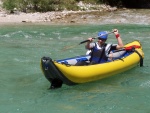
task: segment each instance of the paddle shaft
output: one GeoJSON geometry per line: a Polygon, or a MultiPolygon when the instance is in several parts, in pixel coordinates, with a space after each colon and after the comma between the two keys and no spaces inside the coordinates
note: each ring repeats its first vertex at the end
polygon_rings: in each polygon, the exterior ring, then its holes
{"type": "MultiPolygon", "coordinates": [[[[89,41],[90,40],[85,40],[81,42],[80,41],[79,45],[85,43],[89,41]]],[[[110,32],[109,32],[106,34],[100,35],[103,36],[113,33],[114,31],[110,32]]],[[[100,37],[94,37],[96,38],[92,38],[92,39],[96,39],[100,37]]]]}

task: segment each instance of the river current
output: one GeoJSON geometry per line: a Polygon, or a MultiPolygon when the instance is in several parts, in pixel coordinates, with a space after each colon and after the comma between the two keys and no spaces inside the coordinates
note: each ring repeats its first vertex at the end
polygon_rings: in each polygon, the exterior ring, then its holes
{"type": "MultiPolygon", "coordinates": [[[[150,40],[150,24],[144,21],[139,18],[139,22],[137,24],[132,22],[127,24],[125,23],[113,24],[105,23],[98,25],[93,24],[81,25],[41,25],[25,24],[1,25],[0,30],[0,99],[0,113],[149,113],[150,111],[150,73],[149,67],[150,61],[150,48],[149,44],[150,40]],[[40,61],[41,57],[45,56],[49,56],[53,59],[60,59],[85,54],[86,51],[83,44],[62,52],[62,48],[66,46],[75,45],[89,37],[93,37],[97,36],[97,32],[105,30],[110,31],[115,28],[119,29],[124,44],[130,42],[134,40],[138,40],[141,42],[145,55],[143,68],[138,66],[130,70],[105,79],[100,80],[93,82],[72,86],[63,85],[62,88],[54,90],[48,90],[50,84],[45,78],[40,68],[40,61]]],[[[108,42],[116,43],[115,35],[110,34],[107,41],[108,42]]],[[[144,15],[140,14],[139,13],[139,17],[144,15]]]]}

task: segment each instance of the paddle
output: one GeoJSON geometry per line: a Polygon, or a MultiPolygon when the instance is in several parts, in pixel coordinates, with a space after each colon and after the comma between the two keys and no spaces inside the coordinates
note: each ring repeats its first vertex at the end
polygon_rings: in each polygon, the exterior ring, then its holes
{"type": "MultiPolygon", "coordinates": [[[[69,46],[64,47],[62,50],[65,50],[73,48],[84,43],[88,42],[90,40],[85,40],[81,42],[80,43],[75,45],[69,46]]],[[[112,32],[107,32],[106,34],[100,35],[102,36],[110,34],[114,32],[113,30],[112,32]]],[[[98,37],[93,37],[95,38],[91,38],[94,39],[98,39],[98,37]]]]}

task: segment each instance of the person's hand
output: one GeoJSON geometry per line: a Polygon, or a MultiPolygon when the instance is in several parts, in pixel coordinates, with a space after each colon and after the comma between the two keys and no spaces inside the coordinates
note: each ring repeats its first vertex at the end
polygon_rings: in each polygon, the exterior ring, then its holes
{"type": "Polygon", "coordinates": [[[119,34],[119,33],[118,29],[114,29],[113,31],[115,35],[119,34]]]}
{"type": "Polygon", "coordinates": [[[120,37],[119,31],[116,29],[113,30],[113,31],[117,39],[119,38],[117,37],[120,37]]]}
{"type": "Polygon", "coordinates": [[[88,38],[88,39],[91,43],[94,39],[92,38],[88,38]]]}

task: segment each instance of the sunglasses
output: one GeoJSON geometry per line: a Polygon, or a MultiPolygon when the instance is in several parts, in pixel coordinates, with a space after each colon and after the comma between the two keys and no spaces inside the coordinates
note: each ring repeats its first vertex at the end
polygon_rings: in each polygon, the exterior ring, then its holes
{"type": "Polygon", "coordinates": [[[106,41],[107,40],[99,37],[98,36],[98,40],[106,41]]]}

